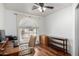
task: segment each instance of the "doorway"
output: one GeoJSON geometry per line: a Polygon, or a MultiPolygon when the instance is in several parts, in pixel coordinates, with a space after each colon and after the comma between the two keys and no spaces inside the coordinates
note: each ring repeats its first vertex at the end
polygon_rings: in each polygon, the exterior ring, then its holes
{"type": "Polygon", "coordinates": [[[75,55],[78,56],[79,56],[79,3],[75,9],[75,55]]]}

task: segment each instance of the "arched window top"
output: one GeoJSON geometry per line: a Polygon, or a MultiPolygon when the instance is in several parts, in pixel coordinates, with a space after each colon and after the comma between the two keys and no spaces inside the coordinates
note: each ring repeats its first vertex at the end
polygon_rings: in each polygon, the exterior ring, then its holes
{"type": "Polygon", "coordinates": [[[37,28],[38,27],[37,24],[34,19],[30,18],[22,18],[24,19],[20,20],[19,27],[30,28],[37,28]]]}

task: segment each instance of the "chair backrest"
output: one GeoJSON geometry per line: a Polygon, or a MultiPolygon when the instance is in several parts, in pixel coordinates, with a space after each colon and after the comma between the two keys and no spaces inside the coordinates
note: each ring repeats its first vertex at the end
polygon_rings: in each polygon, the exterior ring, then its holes
{"type": "Polygon", "coordinates": [[[4,44],[3,42],[0,48],[0,56],[2,54],[3,56],[4,51],[6,48],[6,46],[9,40],[10,39],[6,38],[4,44]]]}
{"type": "Polygon", "coordinates": [[[36,36],[31,35],[29,42],[29,47],[35,47],[36,37],[36,36]]]}

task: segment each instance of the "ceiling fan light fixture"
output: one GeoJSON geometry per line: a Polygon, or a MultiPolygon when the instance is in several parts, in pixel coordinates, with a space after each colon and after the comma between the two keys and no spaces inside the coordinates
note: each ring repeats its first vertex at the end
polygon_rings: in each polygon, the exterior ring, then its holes
{"type": "Polygon", "coordinates": [[[44,6],[43,8],[44,12],[46,9],[44,6]]]}
{"type": "Polygon", "coordinates": [[[40,7],[37,9],[41,12],[42,12],[42,8],[40,7]]]}
{"type": "Polygon", "coordinates": [[[45,11],[47,9],[44,7],[40,7],[37,9],[41,12],[45,11]]]}
{"type": "Polygon", "coordinates": [[[43,3],[33,3],[36,5],[32,7],[32,10],[37,9],[41,12],[45,12],[47,8],[48,9],[53,9],[55,7],[51,6],[45,6],[45,4],[43,3]]]}

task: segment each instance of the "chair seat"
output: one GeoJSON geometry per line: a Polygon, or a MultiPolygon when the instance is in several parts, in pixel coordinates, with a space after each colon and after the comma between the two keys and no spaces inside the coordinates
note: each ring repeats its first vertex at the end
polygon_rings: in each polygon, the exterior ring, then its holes
{"type": "Polygon", "coordinates": [[[29,42],[21,42],[21,45],[20,43],[19,48],[21,49],[21,53],[20,51],[19,55],[24,56],[29,55],[27,56],[34,55],[35,51],[34,49],[36,38],[36,36],[31,35],[29,42]]]}
{"type": "Polygon", "coordinates": [[[31,47],[28,48],[23,50],[18,54],[21,56],[28,56],[33,55],[35,51],[34,52],[34,48],[29,48],[31,47]]]}
{"type": "Polygon", "coordinates": [[[21,44],[20,46],[19,44],[19,49],[22,50],[28,49],[29,48],[28,44],[21,44]]]}

